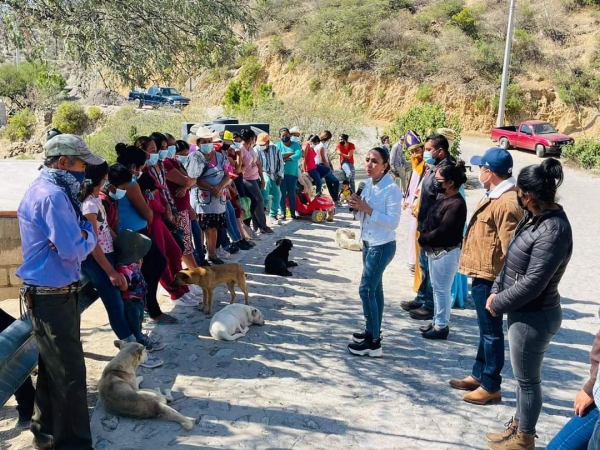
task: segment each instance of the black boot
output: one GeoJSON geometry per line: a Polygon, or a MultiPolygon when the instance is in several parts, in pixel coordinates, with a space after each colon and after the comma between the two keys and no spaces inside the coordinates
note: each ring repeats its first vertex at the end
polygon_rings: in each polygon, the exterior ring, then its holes
{"type": "Polygon", "coordinates": [[[446,340],[449,334],[449,328],[447,325],[446,327],[440,330],[436,330],[436,329],[432,327],[432,329],[426,332],[423,332],[422,335],[424,338],[434,340],[446,340]]]}

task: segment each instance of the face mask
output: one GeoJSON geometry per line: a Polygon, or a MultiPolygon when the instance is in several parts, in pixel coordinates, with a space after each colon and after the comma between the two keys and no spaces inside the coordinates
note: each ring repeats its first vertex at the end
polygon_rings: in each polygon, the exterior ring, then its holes
{"type": "Polygon", "coordinates": [[[158,152],[159,160],[163,161],[164,160],[168,157],[168,150],[161,150],[158,152]]]}
{"type": "Polygon", "coordinates": [[[478,180],[480,184],[483,188],[486,188],[485,185],[491,178],[491,174],[485,181],[481,180],[481,176],[482,172],[481,170],[480,173],[478,177],[478,180]]]}
{"type": "Polygon", "coordinates": [[[176,146],[174,145],[169,145],[167,149],[168,152],[167,157],[170,158],[174,157],[176,153],[176,146]]]}
{"type": "Polygon", "coordinates": [[[110,183],[107,179],[103,185],[103,189],[106,189],[110,184],[110,183]]]}
{"type": "Polygon", "coordinates": [[[267,146],[265,145],[260,145],[259,144],[258,149],[262,151],[266,150],[267,146]]]}
{"type": "Polygon", "coordinates": [[[147,196],[150,201],[154,201],[155,198],[153,193],[148,191],[147,196]]]}
{"type": "Polygon", "coordinates": [[[155,154],[150,154],[148,160],[147,159],[147,164],[152,166],[156,164],[159,160],[159,154],[157,153],[153,153],[155,154]]]}
{"type": "Polygon", "coordinates": [[[117,201],[121,199],[125,196],[126,192],[126,190],[124,190],[116,188],[116,192],[115,193],[111,192],[109,192],[109,196],[113,199],[117,201]]]}
{"type": "Polygon", "coordinates": [[[343,146],[343,144],[344,146],[346,142],[342,140],[343,141],[339,141],[339,144],[343,146]]]}
{"type": "Polygon", "coordinates": [[[283,143],[287,143],[291,141],[291,140],[290,136],[285,136],[281,138],[281,140],[283,143]]]}
{"type": "Polygon", "coordinates": [[[241,148],[241,143],[237,142],[234,142],[232,145],[232,146],[234,149],[238,149],[241,148]]]}
{"type": "Polygon", "coordinates": [[[78,182],[81,184],[85,179],[85,172],[78,172],[66,170],[66,172],[73,176],[76,180],[78,182]]]}
{"type": "Polygon", "coordinates": [[[189,158],[189,156],[187,155],[177,155],[176,157],[178,162],[181,164],[185,165],[187,162],[189,158]]]}
{"type": "Polygon", "coordinates": [[[230,144],[224,143],[223,143],[221,147],[221,150],[226,151],[230,148],[230,144]]]}
{"type": "Polygon", "coordinates": [[[523,202],[523,200],[521,196],[517,196],[518,205],[519,205],[523,210],[528,211],[526,206],[523,202]]]}
{"type": "Polygon", "coordinates": [[[425,151],[423,155],[423,158],[426,164],[431,165],[435,164],[436,161],[435,160],[432,156],[431,152],[429,151],[425,151]]]}
{"type": "Polygon", "coordinates": [[[292,142],[300,142],[300,138],[297,136],[292,136],[291,139],[292,142]]]}
{"type": "Polygon", "coordinates": [[[445,193],[447,188],[443,187],[442,183],[437,180],[435,180],[433,185],[436,192],[441,193],[445,193]]]}
{"type": "Polygon", "coordinates": [[[213,151],[214,147],[212,143],[208,144],[201,144],[200,146],[200,150],[203,154],[207,155],[211,153],[213,151]]]}

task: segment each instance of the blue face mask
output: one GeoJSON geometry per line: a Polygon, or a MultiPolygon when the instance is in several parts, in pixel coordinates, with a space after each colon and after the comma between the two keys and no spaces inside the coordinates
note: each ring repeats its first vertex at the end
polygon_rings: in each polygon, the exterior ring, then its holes
{"type": "Polygon", "coordinates": [[[281,140],[283,143],[287,143],[290,142],[291,139],[290,136],[285,136],[281,138],[281,140]]]}
{"type": "Polygon", "coordinates": [[[115,193],[111,192],[109,192],[109,196],[113,199],[117,201],[121,199],[125,196],[126,192],[126,190],[124,190],[116,188],[116,192],[115,193]]]}
{"type": "Polygon", "coordinates": [[[165,160],[168,156],[169,151],[167,150],[160,150],[158,153],[159,158],[161,161],[165,160]]]}
{"type": "Polygon", "coordinates": [[[110,184],[110,183],[107,179],[103,185],[103,189],[106,189],[110,184]]]}
{"type": "Polygon", "coordinates": [[[176,157],[178,162],[183,165],[185,165],[187,162],[189,158],[189,156],[187,155],[177,155],[176,157]]]}
{"type": "Polygon", "coordinates": [[[241,148],[241,143],[237,142],[235,142],[231,145],[234,149],[238,149],[241,148]]]}
{"type": "Polygon", "coordinates": [[[424,162],[429,165],[431,165],[435,164],[436,160],[432,157],[432,153],[429,151],[425,151],[423,155],[424,162]]]}
{"type": "Polygon", "coordinates": [[[159,154],[157,153],[153,153],[155,154],[150,154],[148,159],[147,162],[148,165],[155,165],[159,160],[159,154]]]}
{"type": "Polygon", "coordinates": [[[292,142],[300,142],[300,138],[297,136],[292,136],[291,139],[292,142]]]}
{"type": "Polygon", "coordinates": [[[67,172],[73,176],[81,185],[85,179],[85,172],[79,172],[71,171],[67,170],[66,172],[67,172]]]}
{"type": "Polygon", "coordinates": [[[201,144],[200,146],[200,150],[203,154],[207,155],[211,153],[213,151],[214,147],[212,143],[208,144],[201,144]]]}
{"type": "Polygon", "coordinates": [[[167,157],[170,158],[174,157],[176,153],[176,146],[174,145],[170,145],[172,146],[168,146],[167,150],[168,152],[167,157]]]}

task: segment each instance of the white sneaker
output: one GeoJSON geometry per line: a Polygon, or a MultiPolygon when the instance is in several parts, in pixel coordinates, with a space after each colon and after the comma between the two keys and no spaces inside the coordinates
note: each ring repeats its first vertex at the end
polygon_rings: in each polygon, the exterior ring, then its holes
{"type": "Polygon", "coordinates": [[[173,304],[177,306],[196,307],[198,304],[198,302],[189,298],[190,297],[186,297],[187,293],[179,298],[173,301],[173,304]]]}
{"type": "Polygon", "coordinates": [[[216,253],[217,257],[222,258],[229,259],[230,257],[230,253],[220,247],[217,250],[216,248],[216,253]]]}

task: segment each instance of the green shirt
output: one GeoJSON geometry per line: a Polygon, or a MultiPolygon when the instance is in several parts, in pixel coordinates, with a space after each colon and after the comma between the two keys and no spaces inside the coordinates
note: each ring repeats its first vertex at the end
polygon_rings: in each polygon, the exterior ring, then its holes
{"type": "Polygon", "coordinates": [[[302,150],[299,142],[291,142],[291,146],[287,147],[281,142],[278,142],[276,145],[279,150],[282,154],[287,153],[293,152],[291,159],[284,162],[284,175],[288,175],[298,177],[299,175],[299,161],[302,156],[302,150]]]}

